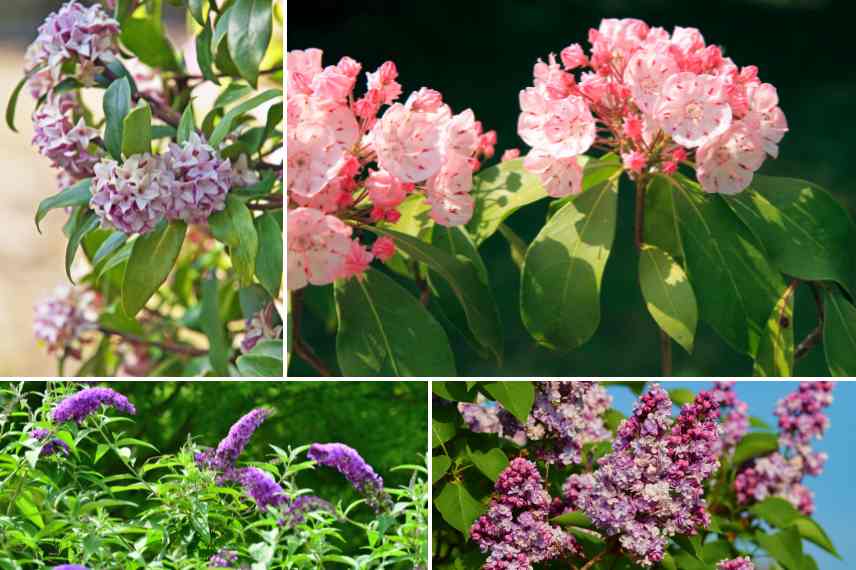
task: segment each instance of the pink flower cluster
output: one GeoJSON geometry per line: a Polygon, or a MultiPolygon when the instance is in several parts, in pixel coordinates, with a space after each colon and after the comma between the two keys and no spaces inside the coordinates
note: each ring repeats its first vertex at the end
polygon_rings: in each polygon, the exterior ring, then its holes
{"type": "Polygon", "coordinates": [[[532,570],[533,564],[571,554],[579,554],[581,551],[573,536],[556,527],[549,524],[549,510],[551,499],[535,464],[523,458],[517,458],[512,460],[496,481],[494,494],[488,512],[480,517],[471,527],[470,536],[479,546],[481,551],[490,554],[483,568],[487,570],[532,570]]]}
{"type": "Polygon", "coordinates": [[[594,473],[572,474],[564,485],[566,507],[586,513],[598,529],[610,536],[618,536],[621,546],[643,566],[651,566],[662,559],[668,538],[676,534],[695,534],[698,528],[708,526],[709,519],[704,498],[704,483],[719,467],[715,445],[719,437],[719,405],[709,392],[701,392],[692,403],[685,406],[674,423],[671,414],[672,403],[666,391],[656,384],[636,402],[633,414],[620,425],[612,446],[613,451],[598,461],[598,468],[594,473]]]}
{"type": "Polygon", "coordinates": [[[150,232],[162,219],[185,221],[189,223],[205,223],[210,215],[225,208],[226,194],[236,181],[229,159],[224,159],[197,133],[192,133],[189,139],[181,144],[171,143],[166,153],[158,157],[147,153],[130,156],[121,164],[109,158],[94,166],[93,194],[89,204],[101,220],[104,227],[112,227],[127,234],[150,232]]]}
{"type": "Polygon", "coordinates": [[[484,433],[496,433],[509,439],[522,446],[529,442],[538,458],[550,464],[570,465],[582,463],[581,451],[584,445],[607,440],[610,435],[601,417],[612,404],[612,398],[602,386],[593,382],[545,381],[535,383],[536,392],[534,405],[525,424],[520,424],[511,413],[498,404],[488,405],[484,402],[475,404],[459,403],[458,408],[473,431],[484,433]]]}
{"type": "Polygon", "coordinates": [[[706,44],[698,29],[676,27],[672,34],[637,19],[604,19],[597,30],[589,30],[590,53],[587,57],[579,43],[567,47],[560,53],[560,61],[551,53],[546,63],[539,60],[534,67],[534,85],[520,92],[519,136],[532,148],[524,160],[525,168],[538,175],[550,196],[563,196],[581,191],[582,170],[576,158],[593,146],[617,152],[622,157],[625,168],[634,178],[657,172],[669,175],[675,173],[682,162],[693,166],[704,191],[732,194],[745,190],[767,155],[777,157],[779,143],[788,129],[785,117],[779,106],[775,86],[760,81],[756,66],[739,67],[729,58],[723,56],[720,46],[706,44]],[[575,77],[575,70],[589,68],[575,77]]]}
{"type": "Polygon", "coordinates": [[[91,176],[100,157],[101,152],[94,142],[100,136],[97,130],[87,126],[82,116],[75,122],[73,116],[76,105],[71,99],[60,96],[50,99],[33,113],[34,134],[32,142],[41,154],[49,159],[53,167],[61,170],[72,182],[91,176]]]}
{"type": "Polygon", "coordinates": [[[755,567],[752,561],[747,557],[740,557],[735,559],[720,561],[717,565],[717,570],[755,570],[755,567]]]}
{"type": "Polygon", "coordinates": [[[754,460],[737,474],[734,485],[738,500],[742,505],[761,500],[771,496],[777,496],[785,498],[804,514],[809,515],[814,511],[813,493],[801,483],[805,476],[817,476],[821,474],[827,458],[825,453],[813,451],[811,444],[813,439],[821,439],[829,425],[829,420],[822,410],[832,404],[833,382],[813,382],[801,382],[797,390],[778,402],[775,412],[779,423],[779,440],[782,450],[754,460]]]}
{"type": "Polygon", "coordinates": [[[298,289],[310,284],[325,284],[337,279],[361,275],[374,258],[384,263],[395,253],[391,240],[377,241],[371,251],[351,236],[351,227],[342,221],[370,224],[382,221],[395,222],[400,218],[399,206],[412,192],[421,192],[430,208],[430,215],[436,223],[448,226],[464,225],[473,213],[472,172],[480,167],[480,158],[492,158],[496,136],[493,131],[484,132],[470,109],[454,115],[440,93],[425,87],[411,94],[404,103],[397,102],[402,93],[395,64],[389,61],[367,75],[367,90],[358,98],[354,92],[362,65],[346,56],[335,65],[322,67],[322,50],[309,49],[288,52],[287,103],[288,122],[287,145],[287,182],[290,203],[288,229],[289,288],[298,289]],[[328,231],[313,233],[322,227],[328,231]]]}
{"type": "Polygon", "coordinates": [[[60,356],[67,355],[79,358],[82,345],[87,341],[87,334],[97,328],[98,310],[98,301],[97,294],[85,289],[62,286],[56,289],[53,295],[35,306],[34,331],[36,339],[46,346],[48,353],[60,356]]]}
{"type": "Polygon", "coordinates": [[[116,52],[116,37],[119,33],[119,24],[98,4],[87,7],[76,0],[69,0],[57,11],[50,14],[38,29],[38,35],[27,51],[27,72],[32,73],[35,69],[40,68],[30,78],[29,85],[32,95],[37,99],[47,94],[50,89],[58,83],[64,63],[71,61],[78,65],[74,76],[86,85],[92,84],[95,75],[100,69],[99,60],[104,57],[114,57],[116,52]]]}
{"type": "Polygon", "coordinates": [[[738,399],[734,389],[735,381],[716,381],[711,391],[712,396],[720,404],[722,433],[719,444],[721,449],[720,455],[731,453],[749,428],[748,404],[738,399]]]}

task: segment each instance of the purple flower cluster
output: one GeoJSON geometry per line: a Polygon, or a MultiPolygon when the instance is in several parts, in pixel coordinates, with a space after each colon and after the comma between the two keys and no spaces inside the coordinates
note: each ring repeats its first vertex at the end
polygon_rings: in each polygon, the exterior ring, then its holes
{"type": "Polygon", "coordinates": [[[81,565],[75,564],[64,564],[62,565],[56,566],[51,570],[90,570],[86,567],[81,565]]]}
{"type": "Polygon", "coordinates": [[[610,453],[599,460],[599,468],[593,473],[571,475],[564,485],[565,501],[571,509],[584,511],[599,529],[611,536],[619,536],[620,543],[642,566],[650,566],[662,559],[668,538],[675,534],[694,534],[700,526],[707,526],[709,519],[703,495],[703,483],[718,467],[716,443],[719,437],[719,406],[710,393],[701,392],[692,403],[685,406],[677,419],[672,423],[672,403],[667,393],[656,383],[635,404],[633,414],[620,425],[610,453]]]}
{"type": "Polygon", "coordinates": [[[735,381],[719,381],[714,383],[711,393],[720,405],[722,433],[720,441],[721,449],[721,455],[730,453],[741,439],[748,432],[749,424],[748,404],[738,399],[734,390],[735,381]]]}
{"type": "Polygon", "coordinates": [[[189,140],[180,145],[172,142],[163,158],[165,170],[172,179],[166,197],[166,214],[168,219],[181,219],[189,223],[204,224],[210,215],[225,208],[225,199],[233,183],[230,159],[222,159],[216,151],[197,133],[192,133],[189,140]]]}
{"type": "Polygon", "coordinates": [[[132,415],[136,413],[136,409],[125,396],[109,388],[96,388],[84,389],[62,400],[52,411],[51,418],[56,423],[62,423],[68,421],[73,421],[80,424],[90,415],[104,405],[132,415]]]}
{"type": "Polygon", "coordinates": [[[551,497],[544,487],[543,480],[534,463],[523,458],[515,458],[500,475],[495,485],[495,494],[491,501],[488,512],[477,519],[470,529],[470,536],[479,546],[481,551],[490,554],[483,568],[487,570],[532,570],[533,564],[570,554],[578,554],[580,550],[573,537],[559,528],[549,524],[551,497]]]}
{"type": "Polygon", "coordinates": [[[238,560],[238,554],[234,551],[226,549],[222,549],[210,557],[208,564],[208,568],[232,568],[234,563],[238,560]]]}
{"type": "Polygon", "coordinates": [[[40,153],[49,159],[53,167],[60,169],[76,181],[93,175],[94,169],[100,158],[100,152],[93,142],[99,135],[97,130],[87,126],[82,117],[75,124],[72,115],[75,104],[68,99],[59,97],[48,101],[33,113],[34,135],[32,141],[40,153]]]}
{"type": "Polygon", "coordinates": [[[97,294],[85,289],[61,286],[49,297],[35,306],[34,329],[35,338],[45,345],[50,354],[67,354],[78,357],[81,344],[85,342],[87,333],[97,328],[97,294]]]}
{"type": "Polygon", "coordinates": [[[271,414],[270,410],[263,408],[257,408],[246,414],[231,426],[226,437],[221,440],[216,449],[204,451],[196,455],[196,461],[198,465],[217,471],[225,472],[234,468],[237,460],[245,448],[253,434],[258,428],[271,414]]]}
{"type": "Polygon", "coordinates": [[[274,325],[273,318],[275,311],[275,306],[271,303],[246,320],[246,327],[244,335],[240,345],[240,350],[244,353],[250,352],[260,340],[281,338],[283,327],[280,325],[274,325]]]}
{"type": "Polygon", "coordinates": [[[822,411],[832,403],[833,382],[801,382],[797,390],[778,402],[775,410],[779,426],[779,440],[782,450],[754,460],[745,466],[736,476],[734,485],[739,503],[746,504],[774,496],[784,497],[804,514],[809,515],[814,511],[814,500],[812,492],[802,484],[803,477],[820,475],[827,459],[826,454],[812,450],[812,440],[821,438],[829,426],[829,419],[822,411]]]}
{"type": "Polygon", "coordinates": [[[291,528],[304,522],[306,513],[320,511],[324,511],[334,513],[335,509],[331,503],[319,497],[312,495],[300,495],[289,505],[282,523],[291,528]]]}
{"type": "Polygon", "coordinates": [[[365,461],[356,450],[342,443],[313,443],[307,453],[307,457],[319,464],[336,469],[366,498],[366,502],[377,512],[387,510],[391,505],[391,499],[384,489],[383,479],[365,461]]]}
{"type": "Polygon", "coordinates": [[[551,464],[558,463],[564,465],[581,463],[581,448],[586,444],[607,440],[610,434],[600,417],[611,405],[612,399],[603,387],[593,382],[545,381],[536,383],[536,393],[533,408],[525,424],[520,424],[514,416],[498,404],[489,407],[484,401],[474,404],[460,403],[458,407],[464,418],[473,431],[484,433],[496,433],[511,440],[520,445],[525,445],[529,442],[539,442],[533,446],[537,457],[551,464]]]}
{"type": "Polygon", "coordinates": [[[263,512],[267,510],[270,506],[276,507],[284,503],[288,500],[282,488],[269,473],[255,467],[247,467],[239,470],[237,475],[237,479],[247,493],[255,502],[259,510],[263,512]]]}
{"type": "Polygon", "coordinates": [[[93,192],[90,202],[91,207],[101,220],[102,226],[114,228],[126,234],[149,232],[163,219],[166,211],[166,202],[164,197],[169,190],[169,179],[164,175],[159,158],[147,153],[129,156],[122,165],[110,158],[95,165],[94,169],[93,192]]]}
{"type": "Polygon", "coordinates": [[[722,561],[717,564],[717,570],[755,570],[755,567],[751,560],[747,557],[741,557],[722,561]]]}
{"type": "Polygon", "coordinates": [[[68,455],[69,451],[68,445],[63,440],[56,438],[51,438],[51,433],[48,429],[37,428],[30,431],[29,435],[35,439],[41,441],[49,440],[43,444],[40,454],[41,457],[45,457],[60,453],[64,455],[68,455]]]}

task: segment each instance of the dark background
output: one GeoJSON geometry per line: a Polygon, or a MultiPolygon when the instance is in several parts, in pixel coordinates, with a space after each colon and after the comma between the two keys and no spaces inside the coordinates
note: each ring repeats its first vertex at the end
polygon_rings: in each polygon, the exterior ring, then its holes
{"type": "MultiPolygon", "coordinates": [[[[738,65],[758,65],[761,79],[776,85],[790,129],[780,146],[780,158],[765,161],[761,174],[807,178],[829,189],[853,211],[856,206],[849,169],[852,159],[851,139],[854,127],[854,36],[847,4],[820,0],[753,0],[718,2],[649,0],[637,1],[537,1],[531,0],[402,2],[398,1],[342,2],[323,0],[310,3],[289,3],[287,49],[322,48],[325,64],[334,64],[344,54],[355,58],[370,72],[388,58],[396,62],[405,96],[423,85],[439,90],[456,113],[470,106],[487,129],[498,130],[497,158],[508,147],[527,148],[517,136],[518,92],[531,84],[534,61],[577,41],[587,49],[587,31],[605,17],[634,17],[671,31],[675,25],[699,27],[707,42],[719,44],[738,65]]],[[[632,246],[632,191],[623,185],[619,209],[619,232],[604,276],[601,326],[591,341],[581,349],[561,354],[537,347],[521,325],[518,308],[519,277],[503,238],[498,233],[482,246],[482,254],[489,269],[506,334],[505,363],[501,368],[466,351],[460,339],[454,339],[459,375],[604,375],[639,376],[660,374],[657,327],[645,310],[637,283],[636,256],[632,246]]],[[[732,351],[707,325],[700,323],[694,356],[689,356],[674,344],[675,375],[751,375],[751,360],[732,351]]],[[[529,242],[543,224],[547,200],[525,208],[510,218],[510,226],[529,242]]],[[[796,310],[796,342],[815,326],[814,306],[806,291],[799,291],[796,310]]],[[[828,375],[820,346],[796,366],[797,375],[828,375]]],[[[306,323],[309,341],[329,363],[335,362],[331,337],[306,323]]],[[[312,370],[298,362],[292,367],[291,375],[312,374],[312,370]]]]}

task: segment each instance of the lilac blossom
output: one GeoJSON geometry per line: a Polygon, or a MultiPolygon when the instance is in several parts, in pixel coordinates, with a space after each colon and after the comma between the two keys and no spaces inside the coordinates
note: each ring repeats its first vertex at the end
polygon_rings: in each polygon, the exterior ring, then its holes
{"type": "Polygon", "coordinates": [[[717,570],[755,570],[755,567],[751,560],[747,557],[741,557],[733,559],[720,561],[717,565],[717,570]]]}
{"type": "Polygon", "coordinates": [[[276,507],[286,502],[287,498],[282,488],[269,473],[255,467],[247,467],[239,470],[237,474],[237,480],[245,490],[248,496],[254,500],[259,510],[265,512],[271,506],[276,507]]]}
{"type": "Polygon", "coordinates": [[[168,150],[163,157],[165,170],[169,175],[166,216],[173,220],[181,219],[189,223],[205,223],[210,215],[225,208],[225,201],[232,184],[232,168],[229,160],[221,158],[216,150],[212,147],[197,133],[192,133],[187,141],[181,144],[170,143],[168,150]]]}
{"type": "Polygon", "coordinates": [[[534,463],[523,458],[513,459],[495,482],[495,492],[487,513],[478,518],[470,529],[470,536],[489,557],[483,568],[490,570],[519,569],[531,569],[533,564],[571,554],[579,554],[580,550],[573,537],[560,528],[549,524],[549,512],[551,497],[544,487],[543,480],[534,463]]]}
{"type": "Polygon", "coordinates": [[[68,421],[73,421],[80,424],[89,416],[103,406],[112,407],[119,411],[132,415],[136,413],[136,409],[125,396],[109,388],[101,388],[97,387],[84,389],[62,400],[54,409],[51,415],[52,420],[56,423],[62,423],[68,421]]]}
{"type": "Polygon", "coordinates": [[[39,428],[37,428],[30,431],[29,435],[38,441],[45,442],[42,447],[40,453],[40,457],[47,457],[59,453],[64,455],[68,455],[69,449],[65,441],[57,438],[52,438],[50,430],[39,428]]]}
{"type": "Polygon", "coordinates": [[[367,502],[374,510],[378,512],[388,509],[391,503],[391,499],[384,489],[383,479],[365,461],[356,450],[342,443],[313,443],[307,454],[308,458],[319,464],[336,469],[365,497],[367,502]]]}
{"type": "Polygon", "coordinates": [[[734,450],[737,444],[748,431],[749,423],[748,404],[738,399],[734,390],[735,381],[719,381],[714,383],[711,393],[720,405],[721,415],[722,435],[720,440],[721,454],[727,454],[734,450]]]}

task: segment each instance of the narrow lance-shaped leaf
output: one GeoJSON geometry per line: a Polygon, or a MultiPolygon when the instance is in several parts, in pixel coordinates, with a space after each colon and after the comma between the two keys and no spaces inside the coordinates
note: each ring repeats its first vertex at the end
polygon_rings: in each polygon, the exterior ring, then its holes
{"type": "Polygon", "coordinates": [[[252,283],[252,279],[256,268],[256,259],[259,248],[259,242],[252,214],[243,201],[233,196],[227,196],[225,209],[212,215],[209,219],[209,226],[214,237],[228,246],[233,265],[240,278],[240,286],[245,287],[252,283]]]}
{"type": "Polygon", "coordinates": [[[273,3],[269,0],[236,0],[230,10],[227,37],[229,52],[242,77],[255,87],[258,79],[260,65],[272,37],[272,7],[273,3]]]}
{"type": "Polygon", "coordinates": [[[647,309],[660,328],[685,349],[688,353],[692,353],[698,315],[695,294],[684,270],[669,254],[653,245],[643,245],[639,259],[639,274],[640,284],[647,309]]]}
{"type": "Polygon", "coordinates": [[[847,377],[856,375],[856,308],[837,289],[829,288],[824,293],[825,319],[823,329],[823,341],[826,360],[830,371],[833,375],[847,377]]]}
{"type": "Polygon", "coordinates": [[[121,160],[123,138],[124,120],[131,108],[131,91],[130,84],[127,79],[123,77],[112,82],[105,92],[103,98],[103,108],[106,120],[104,139],[105,145],[112,156],[117,160],[121,160]]]}
{"type": "Polygon", "coordinates": [[[70,233],[67,244],[65,258],[65,265],[66,273],[70,281],[74,282],[71,273],[71,267],[78,249],[83,238],[91,231],[98,227],[100,220],[92,211],[87,208],[81,207],[75,211],[70,233]]]}
{"type": "Polygon", "coordinates": [[[176,134],[177,142],[180,144],[186,142],[195,129],[195,122],[193,106],[193,101],[191,100],[187,105],[181,117],[179,125],[176,134]]]}
{"type": "Polygon", "coordinates": [[[255,271],[260,283],[273,297],[277,296],[283,278],[283,233],[273,214],[266,213],[256,218],[255,222],[258,235],[259,247],[255,271]]]}
{"type": "Polygon", "coordinates": [[[222,320],[219,309],[219,285],[216,275],[212,272],[202,280],[202,303],[201,326],[209,340],[209,357],[213,370],[219,377],[229,377],[228,360],[228,347],[225,332],[225,325],[222,320]]]}
{"type": "Polygon", "coordinates": [[[127,315],[134,316],[146,303],[166,279],[171,271],[180,252],[188,225],[181,221],[173,221],[156,228],[150,232],[140,236],[134,241],[122,285],[122,305],[127,315]]]}
{"type": "Polygon", "coordinates": [[[70,207],[87,205],[91,198],[91,179],[87,178],[76,183],[73,186],[66,188],[58,193],[43,200],[39,203],[35,217],[35,223],[38,230],[41,233],[39,225],[49,211],[56,209],[70,207]]]}
{"type": "Polygon", "coordinates": [[[220,82],[214,70],[214,64],[212,50],[212,46],[213,32],[210,25],[205,24],[200,32],[196,37],[195,43],[196,45],[196,56],[199,67],[204,79],[219,85],[220,82]]]}
{"type": "Polygon", "coordinates": [[[223,117],[214,129],[209,139],[210,146],[217,147],[224,140],[231,130],[233,122],[241,115],[269,101],[282,96],[282,90],[270,89],[230,109],[223,117]]]}

